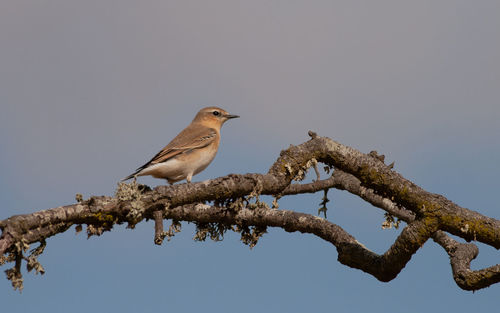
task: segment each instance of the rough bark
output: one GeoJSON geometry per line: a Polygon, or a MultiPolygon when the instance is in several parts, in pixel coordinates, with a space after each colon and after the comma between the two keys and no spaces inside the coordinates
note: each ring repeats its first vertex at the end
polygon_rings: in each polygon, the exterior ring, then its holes
{"type": "Polygon", "coordinates": [[[500,249],[500,221],[461,207],[442,196],[428,192],[403,177],[392,169],[393,165],[386,165],[376,152],[365,154],[327,138],[310,133],[312,139],[298,146],[291,146],[282,152],[267,174],[230,175],[203,182],[170,186],[160,186],[152,190],[136,183],[120,184],[115,196],[94,196],[87,200],[78,199],[78,203],[23,215],[13,216],[0,222],[0,265],[10,261],[15,265],[6,272],[14,287],[22,290],[21,262],[26,261],[28,269],[43,273],[43,268],[36,259],[45,246],[45,239],[67,230],[74,224],[79,232],[85,223],[88,236],[98,235],[111,230],[115,224],[127,223],[130,228],[144,219],[155,220],[154,243],[159,244],[180,230],[180,221],[190,221],[198,224],[195,239],[204,240],[208,237],[219,241],[227,230],[241,232],[242,241],[251,246],[255,245],[268,227],[278,227],[290,232],[311,233],[333,244],[337,249],[339,262],[370,274],[382,281],[389,281],[395,278],[421,246],[430,238],[442,246],[449,255],[454,281],[464,290],[475,290],[484,288],[500,281],[500,264],[474,271],[470,269],[470,262],[478,255],[478,249],[474,244],[457,242],[445,233],[450,233],[468,241],[478,241],[500,249]],[[379,255],[368,249],[342,228],[321,217],[287,210],[277,209],[278,199],[288,195],[325,191],[321,210],[326,214],[327,192],[330,188],[345,190],[386,211],[387,225],[398,224],[397,219],[404,221],[406,225],[391,247],[383,254],[379,255]],[[291,183],[295,180],[300,181],[310,167],[315,167],[319,161],[333,172],[329,178],[306,184],[291,183]],[[259,195],[274,195],[273,209],[259,200],[259,195]],[[41,245],[30,254],[25,255],[29,245],[37,242],[41,245]],[[163,229],[163,219],[172,219],[172,224],[166,233],[163,229]],[[209,201],[213,201],[212,205],[204,204],[209,201]]]}

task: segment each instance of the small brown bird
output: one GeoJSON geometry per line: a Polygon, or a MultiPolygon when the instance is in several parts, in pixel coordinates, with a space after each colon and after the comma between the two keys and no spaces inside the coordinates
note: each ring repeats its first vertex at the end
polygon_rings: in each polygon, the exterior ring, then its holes
{"type": "Polygon", "coordinates": [[[171,184],[186,179],[189,184],[193,176],[204,170],[211,162],[214,158],[218,150],[220,139],[220,129],[227,120],[240,117],[239,116],[230,114],[224,110],[217,107],[208,107],[200,110],[190,124],[148,162],[139,168],[132,174],[123,179],[122,181],[139,176],[150,175],[156,178],[162,178],[167,180],[171,184]]]}

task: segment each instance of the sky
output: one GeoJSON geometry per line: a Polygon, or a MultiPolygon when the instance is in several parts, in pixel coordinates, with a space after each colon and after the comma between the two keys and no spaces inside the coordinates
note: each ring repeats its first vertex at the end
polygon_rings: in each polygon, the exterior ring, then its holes
{"type": "MultiPolygon", "coordinates": [[[[431,192],[440,193],[462,206],[500,220],[497,200],[500,151],[500,35],[500,2],[493,0],[352,1],[230,0],[199,1],[19,0],[0,2],[0,200],[0,219],[72,203],[76,195],[112,195],[118,181],[148,160],[190,122],[201,107],[216,105],[242,117],[223,126],[221,147],[213,163],[192,181],[200,181],[233,173],[265,173],[284,148],[306,141],[308,129],[365,152],[376,150],[396,165],[394,170],[431,192]]],[[[420,249],[396,279],[385,284],[364,273],[338,264],[336,248],[316,237],[271,229],[252,250],[240,242],[237,234],[227,233],[223,242],[193,242],[194,225],[183,224],[182,232],[160,247],[153,244],[154,224],[144,221],[133,231],[120,226],[100,237],[87,238],[73,229],[51,238],[40,260],[47,272],[43,277],[24,272],[25,291],[15,293],[5,278],[0,279],[0,301],[3,312],[87,312],[91,310],[129,312],[173,311],[178,312],[332,312],[438,312],[490,311],[499,304],[500,285],[473,293],[460,290],[453,281],[447,253],[431,240],[420,249]]],[[[382,254],[397,237],[399,230],[382,230],[383,212],[344,192],[331,190],[328,217],[374,251],[382,254]]],[[[280,208],[316,214],[322,194],[282,198],[280,208]]],[[[479,243],[480,255],[471,265],[475,269],[500,263],[497,250],[479,243]]],[[[139,181],[156,187],[165,181],[143,177],[139,181]]]]}

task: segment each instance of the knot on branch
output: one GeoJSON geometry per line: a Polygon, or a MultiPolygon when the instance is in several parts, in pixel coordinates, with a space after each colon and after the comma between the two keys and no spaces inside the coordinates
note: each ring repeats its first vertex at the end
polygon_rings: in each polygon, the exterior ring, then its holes
{"type": "MultiPolygon", "coordinates": [[[[379,155],[377,151],[373,150],[374,151],[370,151],[368,155],[373,158],[381,162],[385,165],[385,155],[379,155]]],[[[387,165],[389,169],[392,169],[394,166],[395,162],[390,163],[392,164],[387,165]]]]}
{"type": "Polygon", "coordinates": [[[311,140],[316,139],[317,137],[317,133],[313,131],[309,130],[308,133],[308,134],[311,138],[311,140]]]}

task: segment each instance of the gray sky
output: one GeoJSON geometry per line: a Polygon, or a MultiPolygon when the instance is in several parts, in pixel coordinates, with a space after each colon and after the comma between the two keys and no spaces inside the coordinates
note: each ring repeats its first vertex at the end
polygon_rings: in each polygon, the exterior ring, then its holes
{"type": "MultiPolygon", "coordinates": [[[[375,149],[385,154],[403,175],[432,192],[441,193],[461,205],[500,219],[497,201],[500,122],[500,1],[165,1],[16,1],[0,2],[0,138],[1,200],[0,218],[74,202],[75,193],[112,195],[117,181],[145,162],[187,125],[202,106],[218,105],[242,118],[228,122],[223,128],[221,149],[209,168],[194,178],[194,182],[233,173],[265,172],[285,146],[306,141],[309,128],[365,152],[375,149]]],[[[160,248],[152,245],[153,225],[145,222],[133,231],[122,228],[87,241],[84,235],[67,234],[50,239],[42,261],[48,273],[41,278],[27,273],[23,295],[14,294],[7,279],[0,280],[0,299],[9,312],[67,311],[84,312],[90,307],[81,300],[92,299],[92,306],[124,312],[165,309],[181,312],[208,311],[331,311],[335,305],[345,312],[356,311],[386,312],[389,305],[399,312],[420,312],[425,308],[485,311],[498,303],[499,285],[471,294],[455,287],[445,253],[431,241],[417,253],[398,278],[386,285],[361,272],[337,264],[335,248],[317,238],[271,230],[252,251],[238,242],[238,236],[229,233],[223,243],[192,243],[193,227],[185,224],[182,233],[160,248]]],[[[333,191],[329,217],[375,251],[383,252],[397,235],[397,230],[380,230],[383,213],[342,192],[333,191]]],[[[314,213],[322,196],[318,195],[284,199],[280,207],[314,213]]],[[[498,252],[483,245],[475,267],[498,263],[498,252]]],[[[164,182],[147,178],[141,181],[155,186],[164,182]]]]}

